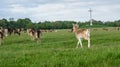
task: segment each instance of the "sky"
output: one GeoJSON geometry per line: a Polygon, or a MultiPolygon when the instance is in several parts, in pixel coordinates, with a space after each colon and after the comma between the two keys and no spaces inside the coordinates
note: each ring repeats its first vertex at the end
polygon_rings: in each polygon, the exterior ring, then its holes
{"type": "Polygon", "coordinates": [[[59,20],[63,21],[67,20],[65,21],[89,21],[90,19],[90,12],[88,11],[91,7],[92,11],[92,19],[104,21],[109,21],[120,20],[120,0],[1,0],[0,3],[0,19],[4,18],[8,19],[10,18],[14,18],[16,20],[20,18],[30,18],[33,22],[46,21],[59,21],[59,20]]]}

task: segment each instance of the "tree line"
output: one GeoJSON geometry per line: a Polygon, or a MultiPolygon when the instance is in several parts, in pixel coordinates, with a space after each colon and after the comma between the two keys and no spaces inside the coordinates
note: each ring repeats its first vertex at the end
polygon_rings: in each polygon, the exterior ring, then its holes
{"type": "Polygon", "coordinates": [[[17,19],[16,21],[12,20],[8,20],[4,18],[2,19],[0,19],[0,27],[7,28],[22,28],[26,29],[30,28],[39,29],[71,29],[72,28],[72,24],[76,24],[75,23],[79,24],[79,27],[85,28],[84,27],[86,28],[89,27],[87,28],[92,27],[115,27],[120,26],[120,20],[112,21],[108,21],[104,22],[102,21],[92,20],[93,24],[93,26],[90,26],[90,22],[88,21],[82,22],[78,21],[80,22],[72,21],[47,21],[41,22],[35,23],[37,22],[32,22],[31,19],[27,18],[21,19],[17,19]]]}

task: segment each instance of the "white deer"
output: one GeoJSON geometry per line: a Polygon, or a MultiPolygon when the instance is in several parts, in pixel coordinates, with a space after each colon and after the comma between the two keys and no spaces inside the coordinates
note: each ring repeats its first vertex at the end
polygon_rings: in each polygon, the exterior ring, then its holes
{"type": "Polygon", "coordinates": [[[78,26],[79,28],[78,24],[73,24],[73,26],[72,30],[75,34],[77,39],[78,39],[78,42],[76,47],[77,49],[80,43],[81,47],[82,49],[82,39],[88,40],[88,48],[90,48],[90,29],[84,29],[78,30],[78,26]]]}

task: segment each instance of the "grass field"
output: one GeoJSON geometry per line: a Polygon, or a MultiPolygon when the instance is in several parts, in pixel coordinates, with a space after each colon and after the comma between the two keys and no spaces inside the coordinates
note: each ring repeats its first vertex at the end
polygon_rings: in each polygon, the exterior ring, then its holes
{"type": "Polygon", "coordinates": [[[87,48],[87,41],[85,40],[83,40],[83,48],[80,48],[76,49],[77,40],[75,37],[74,33],[70,32],[67,31],[69,30],[60,30],[57,32],[42,33],[42,38],[41,43],[37,44],[36,42],[31,40],[30,37],[28,37],[27,33],[23,33],[21,36],[15,35],[10,36],[6,37],[4,41],[4,45],[0,46],[0,67],[120,67],[120,31],[116,30],[113,30],[113,28],[109,28],[109,31],[105,31],[99,28],[97,31],[95,31],[91,30],[91,49],[87,48]]]}

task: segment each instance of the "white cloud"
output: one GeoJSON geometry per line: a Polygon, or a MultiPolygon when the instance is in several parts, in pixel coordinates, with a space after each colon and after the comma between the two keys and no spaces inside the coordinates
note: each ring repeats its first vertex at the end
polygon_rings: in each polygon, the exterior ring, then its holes
{"type": "Polygon", "coordinates": [[[119,19],[120,15],[119,13],[120,11],[120,7],[119,2],[118,0],[114,1],[108,1],[104,0],[100,1],[96,0],[66,0],[36,0],[15,0],[9,1],[11,0],[5,0],[7,1],[2,1],[0,4],[2,3],[1,7],[0,8],[1,13],[2,13],[0,17],[7,17],[22,18],[26,17],[30,18],[35,21],[39,21],[50,20],[52,21],[57,20],[70,20],[81,21],[85,21],[89,20],[89,11],[88,13],[89,8],[92,8],[93,10],[93,17],[94,19],[111,20],[113,16],[117,17],[113,19],[112,20],[116,20],[119,19]],[[110,18],[106,18],[106,17],[110,17],[110,18]],[[4,5],[5,4],[7,5],[4,5]]]}
{"type": "Polygon", "coordinates": [[[11,8],[9,9],[11,13],[26,13],[26,8],[22,6],[19,4],[15,4],[11,5],[11,8]]]}

